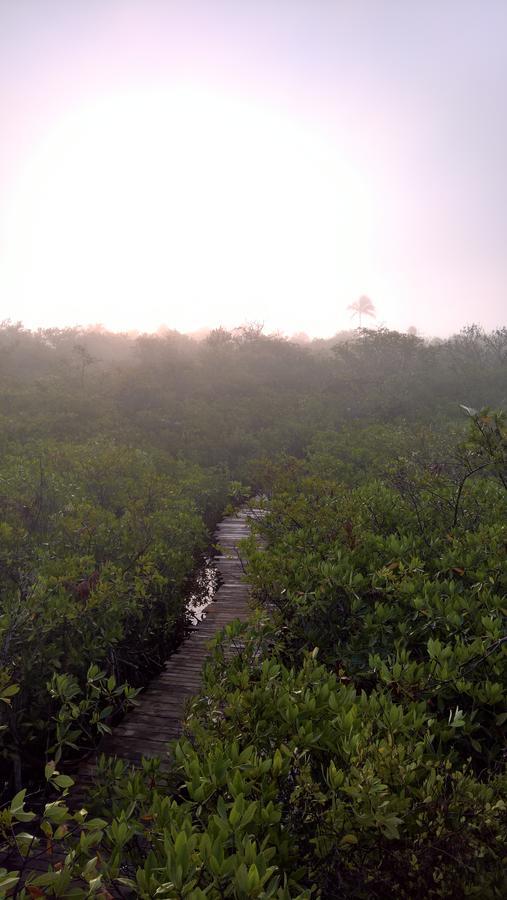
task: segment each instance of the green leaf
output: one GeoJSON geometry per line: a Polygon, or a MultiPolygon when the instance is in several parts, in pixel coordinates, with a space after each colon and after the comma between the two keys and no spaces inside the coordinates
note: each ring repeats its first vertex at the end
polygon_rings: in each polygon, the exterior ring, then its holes
{"type": "Polygon", "coordinates": [[[0,699],[4,700],[13,696],[17,694],[20,690],[20,685],[16,684],[13,684],[4,688],[3,688],[1,692],[0,699]]]}
{"type": "Polygon", "coordinates": [[[69,776],[62,774],[55,777],[53,781],[58,787],[67,788],[71,787],[74,783],[74,780],[69,776]]]}

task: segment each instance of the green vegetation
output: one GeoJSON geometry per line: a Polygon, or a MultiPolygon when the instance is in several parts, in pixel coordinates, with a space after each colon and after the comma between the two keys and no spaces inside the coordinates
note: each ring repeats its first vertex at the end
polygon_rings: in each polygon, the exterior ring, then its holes
{"type": "Polygon", "coordinates": [[[81,443],[38,441],[5,454],[0,472],[2,514],[0,556],[2,607],[0,630],[6,661],[0,675],[7,691],[16,683],[20,689],[1,713],[7,727],[2,739],[6,775],[14,760],[18,788],[22,767],[42,768],[47,754],[59,761],[62,751],[73,756],[92,746],[134,694],[123,682],[138,686],[161,665],[183,631],[183,586],[194,564],[196,552],[206,546],[206,521],[213,523],[227,498],[227,485],[220,473],[206,472],[190,462],[172,461],[156,451],[137,450],[99,439],[81,443]],[[78,716],[67,715],[69,705],[81,704],[78,716]]]}
{"type": "Polygon", "coordinates": [[[205,466],[227,467],[235,477],[247,478],[249,460],[264,455],[272,457],[281,452],[301,456],[317,432],[362,423],[423,423],[434,428],[459,420],[459,402],[475,407],[506,408],[505,370],[507,358],[507,327],[487,335],[474,325],[447,341],[424,342],[421,338],[384,329],[352,332],[302,346],[272,335],[263,335],[260,326],[243,327],[231,333],[219,328],[199,343],[177,333],[136,337],[73,329],[29,332],[8,323],[0,331],[0,446],[37,439],[79,442],[106,437],[135,448],[154,448],[205,466]]]}
{"type": "Polygon", "coordinates": [[[45,332],[35,336],[9,325],[2,330],[2,457],[0,469],[1,694],[3,714],[3,770],[7,803],[0,816],[3,840],[26,855],[23,877],[50,845],[61,849],[58,864],[20,884],[20,867],[0,871],[0,892],[20,896],[81,896],[202,897],[352,898],[504,896],[507,826],[505,755],[507,433],[503,414],[486,409],[505,406],[507,331],[486,335],[475,327],[439,344],[379,329],[301,347],[251,328],[230,334],[219,329],[200,345],[179,335],[136,339],[97,333],[45,332]],[[266,542],[261,551],[253,537],[245,549],[259,611],[248,626],[231,625],[218,641],[168,773],[154,760],[133,774],[120,761],[103,759],[86,813],[66,809],[72,762],[107,729],[178,640],[184,624],[184,587],[197,553],[230,498],[244,493],[246,483],[265,496],[266,515],[256,526],[266,542]],[[22,784],[45,781],[34,821],[22,784]],[[224,651],[231,640],[241,649],[231,660],[224,651]]]}

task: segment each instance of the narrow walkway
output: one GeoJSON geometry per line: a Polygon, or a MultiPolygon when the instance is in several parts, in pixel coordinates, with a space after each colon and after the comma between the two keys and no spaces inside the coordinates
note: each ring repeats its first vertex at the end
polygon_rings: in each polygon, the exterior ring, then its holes
{"type": "MultiPolygon", "coordinates": [[[[187,701],[200,690],[201,673],[205,660],[209,653],[208,645],[218,631],[235,619],[245,621],[249,615],[249,587],[243,579],[244,572],[238,549],[238,543],[250,534],[248,510],[242,509],[235,514],[224,518],[218,526],[214,536],[214,543],[220,547],[220,554],[214,558],[222,581],[213,601],[206,609],[205,618],[199,622],[189,637],[169,659],[160,675],[153,679],[147,688],[138,698],[139,705],[127,714],[118,727],[100,743],[97,752],[122,758],[137,766],[142,757],[165,757],[167,743],[180,735],[187,701]]],[[[96,763],[96,755],[80,767],[76,782],[77,790],[92,778],[96,763]]]]}
{"type": "MultiPolygon", "coordinates": [[[[214,536],[214,543],[221,548],[215,560],[222,582],[206,612],[205,618],[200,621],[188,638],[169,659],[163,670],[138,697],[138,706],[128,713],[113,733],[102,741],[95,754],[79,767],[74,786],[66,799],[71,808],[79,808],[85,801],[88,788],[94,776],[98,756],[102,753],[122,758],[132,765],[138,765],[142,757],[166,757],[167,743],[180,735],[185,714],[186,701],[200,691],[202,667],[209,653],[208,646],[216,633],[235,619],[246,621],[250,612],[249,600],[250,596],[249,586],[243,579],[244,572],[238,549],[238,543],[249,535],[249,511],[242,509],[237,513],[224,518],[218,526],[214,536]]],[[[49,865],[61,861],[58,848],[50,859],[44,854],[33,859],[27,867],[29,871],[44,873],[49,865]]],[[[13,852],[0,861],[9,869],[19,869],[21,861],[17,853],[13,852]]]]}

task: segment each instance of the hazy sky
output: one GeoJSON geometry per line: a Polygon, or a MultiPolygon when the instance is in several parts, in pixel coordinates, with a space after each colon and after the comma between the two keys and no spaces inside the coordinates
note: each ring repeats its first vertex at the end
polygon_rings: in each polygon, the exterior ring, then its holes
{"type": "Polygon", "coordinates": [[[346,306],[365,293],[376,303],[379,322],[399,329],[414,325],[426,333],[445,334],[475,320],[488,328],[505,324],[507,255],[507,0],[151,0],[0,0],[0,318],[22,319],[28,325],[103,323],[112,328],[155,329],[161,323],[183,330],[250,320],[264,321],[267,328],[327,335],[351,323],[346,306]]]}

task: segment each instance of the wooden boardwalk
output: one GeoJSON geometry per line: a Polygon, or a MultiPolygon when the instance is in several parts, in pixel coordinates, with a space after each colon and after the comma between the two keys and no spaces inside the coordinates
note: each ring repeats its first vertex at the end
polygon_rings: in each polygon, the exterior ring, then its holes
{"type": "Polygon", "coordinates": [[[238,543],[250,534],[249,513],[245,508],[225,518],[218,525],[213,542],[221,548],[214,560],[221,577],[221,584],[203,618],[186,640],[168,660],[163,670],[138,697],[138,706],[129,712],[118,726],[100,744],[95,755],[80,767],[72,794],[80,795],[83,788],[93,777],[97,757],[100,753],[121,758],[133,765],[138,765],[142,757],[164,757],[167,752],[167,743],[180,735],[187,701],[200,690],[202,669],[209,652],[208,645],[219,630],[236,619],[246,621],[250,612],[250,590],[245,580],[242,561],[239,555],[238,543]]]}
{"type": "MultiPolygon", "coordinates": [[[[206,611],[205,617],[195,627],[188,638],[169,659],[160,675],[154,678],[138,698],[138,706],[129,712],[118,726],[101,742],[93,756],[81,764],[76,775],[75,783],[67,798],[67,802],[73,809],[82,807],[95,773],[98,756],[102,753],[121,758],[134,766],[138,765],[143,757],[165,757],[168,765],[167,743],[181,734],[187,701],[200,690],[202,667],[209,653],[208,646],[217,632],[236,619],[245,621],[250,615],[250,590],[244,578],[243,564],[239,555],[238,543],[250,534],[249,519],[252,511],[243,508],[235,514],[224,518],[218,526],[213,541],[221,549],[215,560],[222,582],[206,611]]],[[[26,872],[45,873],[49,865],[64,860],[61,851],[58,847],[49,859],[44,853],[29,861],[26,872]]],[[[17,851],[11,850],[0,861],[8,869],[19,869],[23,862],[17,851]]]]}

